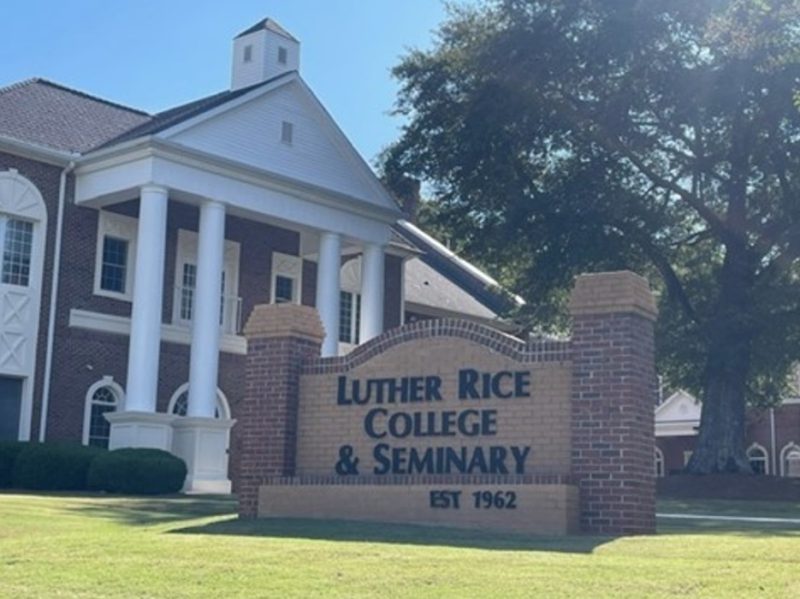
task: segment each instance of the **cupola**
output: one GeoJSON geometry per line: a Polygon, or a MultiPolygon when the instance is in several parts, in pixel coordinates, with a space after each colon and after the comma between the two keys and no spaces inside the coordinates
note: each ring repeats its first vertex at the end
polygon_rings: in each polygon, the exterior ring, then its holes
{"type": "Polygon", "coordinates": [[[300,42],[274,20],[267,18],[235,36],[233,46],[232,79],[231,89],[236,90],[254,85],[288,72],[299,70],[300,42]]]}

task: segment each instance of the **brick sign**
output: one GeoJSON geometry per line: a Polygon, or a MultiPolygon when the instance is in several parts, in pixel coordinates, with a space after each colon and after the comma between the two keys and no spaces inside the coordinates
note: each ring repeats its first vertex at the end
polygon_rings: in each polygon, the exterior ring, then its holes
{"type": "Polygon", "coordinates": [[[392,330],[341,358],[319,358],[320,324],[313,309],[293,305],[259,306],[245,328],[249,339],[247,386],[241,432],[240,512],[242,516],[343,518],[562,534],[580,531],[620,533],[649,532],[654,527],[652,299],[644,281],[629,272],[580,277],[573,295],[574,332],[571,340],[523,342],[486,327],[458,320],[425,321],[392,330]]]}

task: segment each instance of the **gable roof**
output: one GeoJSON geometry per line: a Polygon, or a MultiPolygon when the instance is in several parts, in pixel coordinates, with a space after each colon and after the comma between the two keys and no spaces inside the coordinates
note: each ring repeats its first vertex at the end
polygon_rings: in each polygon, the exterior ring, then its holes
{"type": "Polygon", "coordinates": [[[118,104],[39,78],[33,78],[0,89],[0,134],[17,140],[66,152],[83,153],[101,145],[127,131],[150,120],[151,116],[144,112],[118,104]]]}
{"type": "MultiPolygon", "coordinates": [[[[399,221],[395,229],[398,233],[423,252],[420,260],[446,280],[465,291],[477,302],[496,315],[506,313],[513,307],[523,305],[524,301],[519,297],[509,293],[494,279],[444,246],[440,242],[423,231],[415,225],[407,221],[399,221]]],[[[465,311],[474,311],[474,309],[467,310],[468,306],[464,304],[465,311]]]]}
{"type": "Polygon", "coordinates": [[[213,109],[219,107],[260,87],[268,85],[288,76],[296,71],[290,71],[250,86],[232,91],[225,90],[155,114],[147,121],[122,133],[118,136],[109,140],[100,147],[107,147],[149,135],[155,134],[193,118],[213,109]]]}

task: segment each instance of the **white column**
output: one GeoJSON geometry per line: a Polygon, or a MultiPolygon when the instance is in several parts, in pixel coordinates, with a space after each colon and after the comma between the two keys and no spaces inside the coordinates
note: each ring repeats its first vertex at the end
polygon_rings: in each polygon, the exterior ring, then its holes
{"type": "Polygon", "coordinates": [[[221,286],[224,256],[225,205],[219,202],[213,201],[206,201],[201,205],[197,257],[197,278],[193,297],[192,334],[189,385],[188,416],[195,417],[214,418],[218,372],[220,332],[221,286]]]}
{"type": "Polygon", "coordinates": [[[361,307],[360,342],[363,343],[383,333],[384,299],[384,248],[379,244],[366,243],[363,248],[361,280],[361,307]]]}
{"type": "Polygon", "coordinates": [[[135,269],[127,377],[125,412],[155,412],[157,395],[162,309],[168,193],[166,188],[149,185],[141,188],[140,197],[135,269]]]}
{"type": "Polygon", "coordinates": [[[316,304],[325,332],[325,336],[321,350],[322,357],[336,356],[338,351],[340,304],[341,237],[336,233],[324,232],[320,234],[319,257],[317,268],[316,304]]]}

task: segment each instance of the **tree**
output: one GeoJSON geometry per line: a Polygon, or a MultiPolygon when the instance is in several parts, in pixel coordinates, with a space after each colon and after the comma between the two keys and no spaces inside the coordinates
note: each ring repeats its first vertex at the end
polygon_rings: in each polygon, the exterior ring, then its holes
{"type": "Polygon", "coordinates": [[[460,242],[462,250],[489,266],[513,265],[515,288],[529,299],[529,316],[539,322],[552,322],[576,271],[629,267],[649,275],[661,294],[657,342],[660,368],[672,384],[699,392],[703,402],[700,430],[690,472],[750,471],[744,448],[746,401],[771,403],[784,391],[789,367],[800,355],[800,116],[792,101],[800,83],[800,0],[494,0],[481,7],[453,7],[430,52],[411,51],[393,71],[402,83],[397,110],[409,118],[401,137],[384,155],[384,172],[420,177],[426,181],[436,209],[428,212],[460,242]]]}

